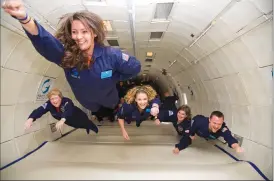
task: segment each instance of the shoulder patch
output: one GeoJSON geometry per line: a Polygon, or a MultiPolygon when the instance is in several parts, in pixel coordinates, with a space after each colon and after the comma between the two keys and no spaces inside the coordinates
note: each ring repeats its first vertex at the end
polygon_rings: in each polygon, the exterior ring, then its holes
{"type": "Polygon", "coordinates": [[[67,101],[64,105],[64,108],[68,103],[67,101]]]}
{"type": "Polygon", "coordinates": [[[193,125],[194,121],[194,119],[192,119],[191,122],[191,127],[193,125]]]}
{"type": "Polygon", "coordinates": [[[45,109],[46,109],[47,105],[47,103],[45,103],[41,106],[45,109]]]}
{"type": "Polygon", "coordinates": [[[169,109],[169,116],[172,116],[173,115],[173,111],[170,111],[169,109]]]}
{"type": "Polygon", "coordinates": [[[225,126],[222,130],[222,132],[224,132],[228,130],[225,126]]]}
{"type": "Polygon", "coordinates": [[[124,61],[128,61],[129,59],[129,55],[128,55],[124,53],[122,53],[122,58],[124,61]]]}

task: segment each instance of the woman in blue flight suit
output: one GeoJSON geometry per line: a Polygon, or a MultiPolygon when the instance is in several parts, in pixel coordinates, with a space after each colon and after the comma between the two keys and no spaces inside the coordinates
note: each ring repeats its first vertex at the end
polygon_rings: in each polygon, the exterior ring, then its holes
{"type": "Polygon", "coordinates": [[[155,124],[158,125],[162,122],[172,122],[172,123],[178,134],[178,135],[183,136],[189,133],[191,125],[191,111],[190,107],[186,105],[182,105],[176,110],[171,110],[161,109],[160,107],[160,111],[156,120],[155,119],[155,124]]]}
{"type": "Polygon", "coordinates": [[[155,117],[158,115],[159,111],[160,100],[154,97],[157,95],[156,91],[150,86],[148,85],[145,86],[137,86],[133,88],[128,91],[125,97],[125,103],[123,103],[119,110],[117,115],[118,121],[122,131],[123,136],[126,140],[130,139],[126,130],[124,126],[124,123],[125,119],[128,124],[132,121],[135,120],[136,122],[136,126],[139,127],[142,121],[149,119],[150,115],[155,117]]]}
{"type": "Polygon", "coordinates": [[[57,130],[61,130],[62,126],[66,124],[75,128],[82,128],[86,129],[86,130],[89,135],[90,130],[95,131],[93,132],[98,133],[98,129],[97,127],[80,108],[76,107],[70,99],[62,96],[62,92],[57,89],[52,89],[48,94],[48,96],[49,100],[41,106],[33,111],[30,115],[28,119],[25,124],[25,129],[29,129],[34,121],[49,111],[50,111],[51,115],[56,119],[59,120],[56,124],[56,126],[57,130]]]}
{"type": "Polygon", "coordinates": [[[111,113],[108,109],[113,109],[118,104],[119,100],[118,93],[116,87],[116,83],[121,80],[126,80],[136,76],[140,72],[141,66],[139,61],[135,57],[122,53],[120,49],[104,46],[105,32],[105,27],[101,18],[92,12],[86,11],[77,12],[63,16],[60,21],[60,27],[57,31],[55,37],[47,31],[36,21],[27,14],[22,0],[15,0],[11,1],[3,1],[2,8],[20,22],[36,50],[44,57],[48,60],[62,67],[64,70],[66,78],[71,87],[74,94],[79,103],[93,112],[97,112],[99,119],[104,115],[104,111],[111,113]]]}

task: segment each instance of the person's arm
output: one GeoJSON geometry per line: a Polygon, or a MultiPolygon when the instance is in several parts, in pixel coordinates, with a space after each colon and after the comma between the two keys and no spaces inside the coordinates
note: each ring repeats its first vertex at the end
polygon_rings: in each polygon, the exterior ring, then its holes
{"type": "Polygon", "coordinates": [[[29,116],[27,120],[24,125],[25,129],[29,129],[32,125],[33,122],[37,120],[36,119],[40,118],[40,117],[49,111],[48,107],[49,101],[46,102],[41,106],[34,110],[32,112],[29,116]]]}
{"type": "Polygon", "coordinates": [[[227,126],[224,126],[221,131],[221,135],[227,143],[228,143],[229,147],[233,148],[236,152],[243,152],[243,150],[238,143],[238,141],[232,136],[231,132],[228,128],[227,126]]]}
{"type": "Polygon", "coordinates": [[[71,116],[72,116],[74,106],[73,102],[69,99],[68,98],[66,102],[65,102],[63,107],[64,111],[61,116],[61,118],[56,124],[56,128],[57,130],[61,131],[62,128],[67,119],[71,116]]]}
{"type": "Polygon", "coordinates": [[[34,110],[32,112],[29,116],[28,119],[31,118],[33,119],[33,122],[37,120],[36,119],[40,118],[40,117],[49,111],[48,106],[50,103],[48,100],[47,102],[46,102],[41,106],[34,110]]]}
{"type": "Polygon", "coordinates": [[[23,3],[22,0],[15,0],[9,1],[5,0],[2,5],[2,7],[5,11],[18,20],[21,24],[24,30],[31,41],[34,47],[38,52],[41,55],[48,60],[57,64],[59,66],[64,55],[64,48],[60,41],[57,39],[42,27],[38,22],[34,20],[28,15],[26,11],[23,3]]]}
{"type": "Polygon", "coordinates": [[[128,110],[128,106],[130,106],[125,103],[123,103],[118,112],[117,116],[119,125],[121,129],[123,136],[126,140],[130,140],[130,139],[124,125],[125,119],[124,121],[125,117],[125,116],[128,110]]]}
{"type": "Polygon", "coordinates": [[[129,54],[124,53],[120,50],[119,49],[111,48],[111,52],[113,61],[113,65],[118,72],[120,73],[120,80],[122,81],[127,80],[131,78],[133,78],[137,76],[141,69],[141,64],[139,60],[138,60],[133,56],[127,55],[129,54]]]}
{"type": "Polygon", "coordinates": [[[186,148],[190,145],[192,144],[192,139],[188,136],[184,135],[180,140],[181,141],[177,144],[175,144],[175,147],[173,151],[176,155],[177,154],[182,150],[186,148]]]}

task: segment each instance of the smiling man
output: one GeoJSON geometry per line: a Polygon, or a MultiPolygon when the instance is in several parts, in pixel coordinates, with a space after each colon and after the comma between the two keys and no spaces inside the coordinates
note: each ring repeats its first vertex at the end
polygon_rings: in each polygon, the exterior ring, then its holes
{"type": "Polygon", "coordinates": [[[233,148],[237,152],[243,152],[243,150],[239,145],[237,140],[232,136],[231,132],[226,125],[224,121],[224,115],[222,112],[218,111],[213,111],[210,116],[209,118],[202,115],[198,115],[194,117],[193,117],[192,121],[189,135],[183,136],[178,144],[176,144],[174,150],[172,151],[176,154],[177,154],[182,150],[186,148],[191,144],[193,139],[194,139],[195,134],[206,139],[216,139],[219,137],[223,137],[226,142],[228,143],[229,147],[233,148]]]}

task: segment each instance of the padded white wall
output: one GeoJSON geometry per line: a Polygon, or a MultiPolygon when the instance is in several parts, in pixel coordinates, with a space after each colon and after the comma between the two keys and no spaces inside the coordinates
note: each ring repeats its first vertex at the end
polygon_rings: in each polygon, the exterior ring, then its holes
{"type": "MultiPolygon", "coordinates": [[[[244,11],[248,14],[255,16],[258,9],[247,6],[247,1],[242,1],[225,14],[195,45],[187,50],[193,55],[192,63],[187,70],[182,72],[176,76],[176,80],[183,86],[182,91],[188,94],[189,103],[194,113],[204,114],[208,116],[214,110],[221,110],[225,115],[225,119],[233,133],[244,137],[243,146],[246,153],[242,155],[236,154],[237,157],[254,162],[269,178],[273,178],[272,151],[273,147],[272,143],[273,139],[272,135],[273,93],[273,83],[272,70],[273,64],[272,49],[272,17],[268,20],[263,18],[259,20],[249,16],[237,18],[235,14],[244,11]],[[187,86],[190,86],[194,93],[193,97],[190,95],[187,86]],[[213,46],[212,42],[220,46],[213,46]],[[196,79],[198,75],[198,80],[192,81],[196,79]],[[199,53],[204,52],[204,54],[199,53]]],[[[181,53],[182,55],[187,57],[187,54],[181,53]]]]}
{"type": "MultiPolygon", "coordinates": [[[[55,65],[46,60],[36,52],[31,43],[26,37],[2,26],[1,27],[1,167],[22,156],[39,145],[44,141],[48,140],[49,141],[57,138],[61,136],[61,133],[57,132],[52,133],[49,124],[55,122],[57,122],[48,113],[36,121],[31,129],[27,131],[24,130],[24,124],[32,110],[40,106],[44,102],[36,101],[36,95],[40,84],[43,78],[49,77],[54,79],[54,87],[60,88],[65,95],[74,99],[69,86],[64,76],[63,70],[55,65]]],[[[69,127],[65,127],[62,134],[73,129],[69,127]]]]}

